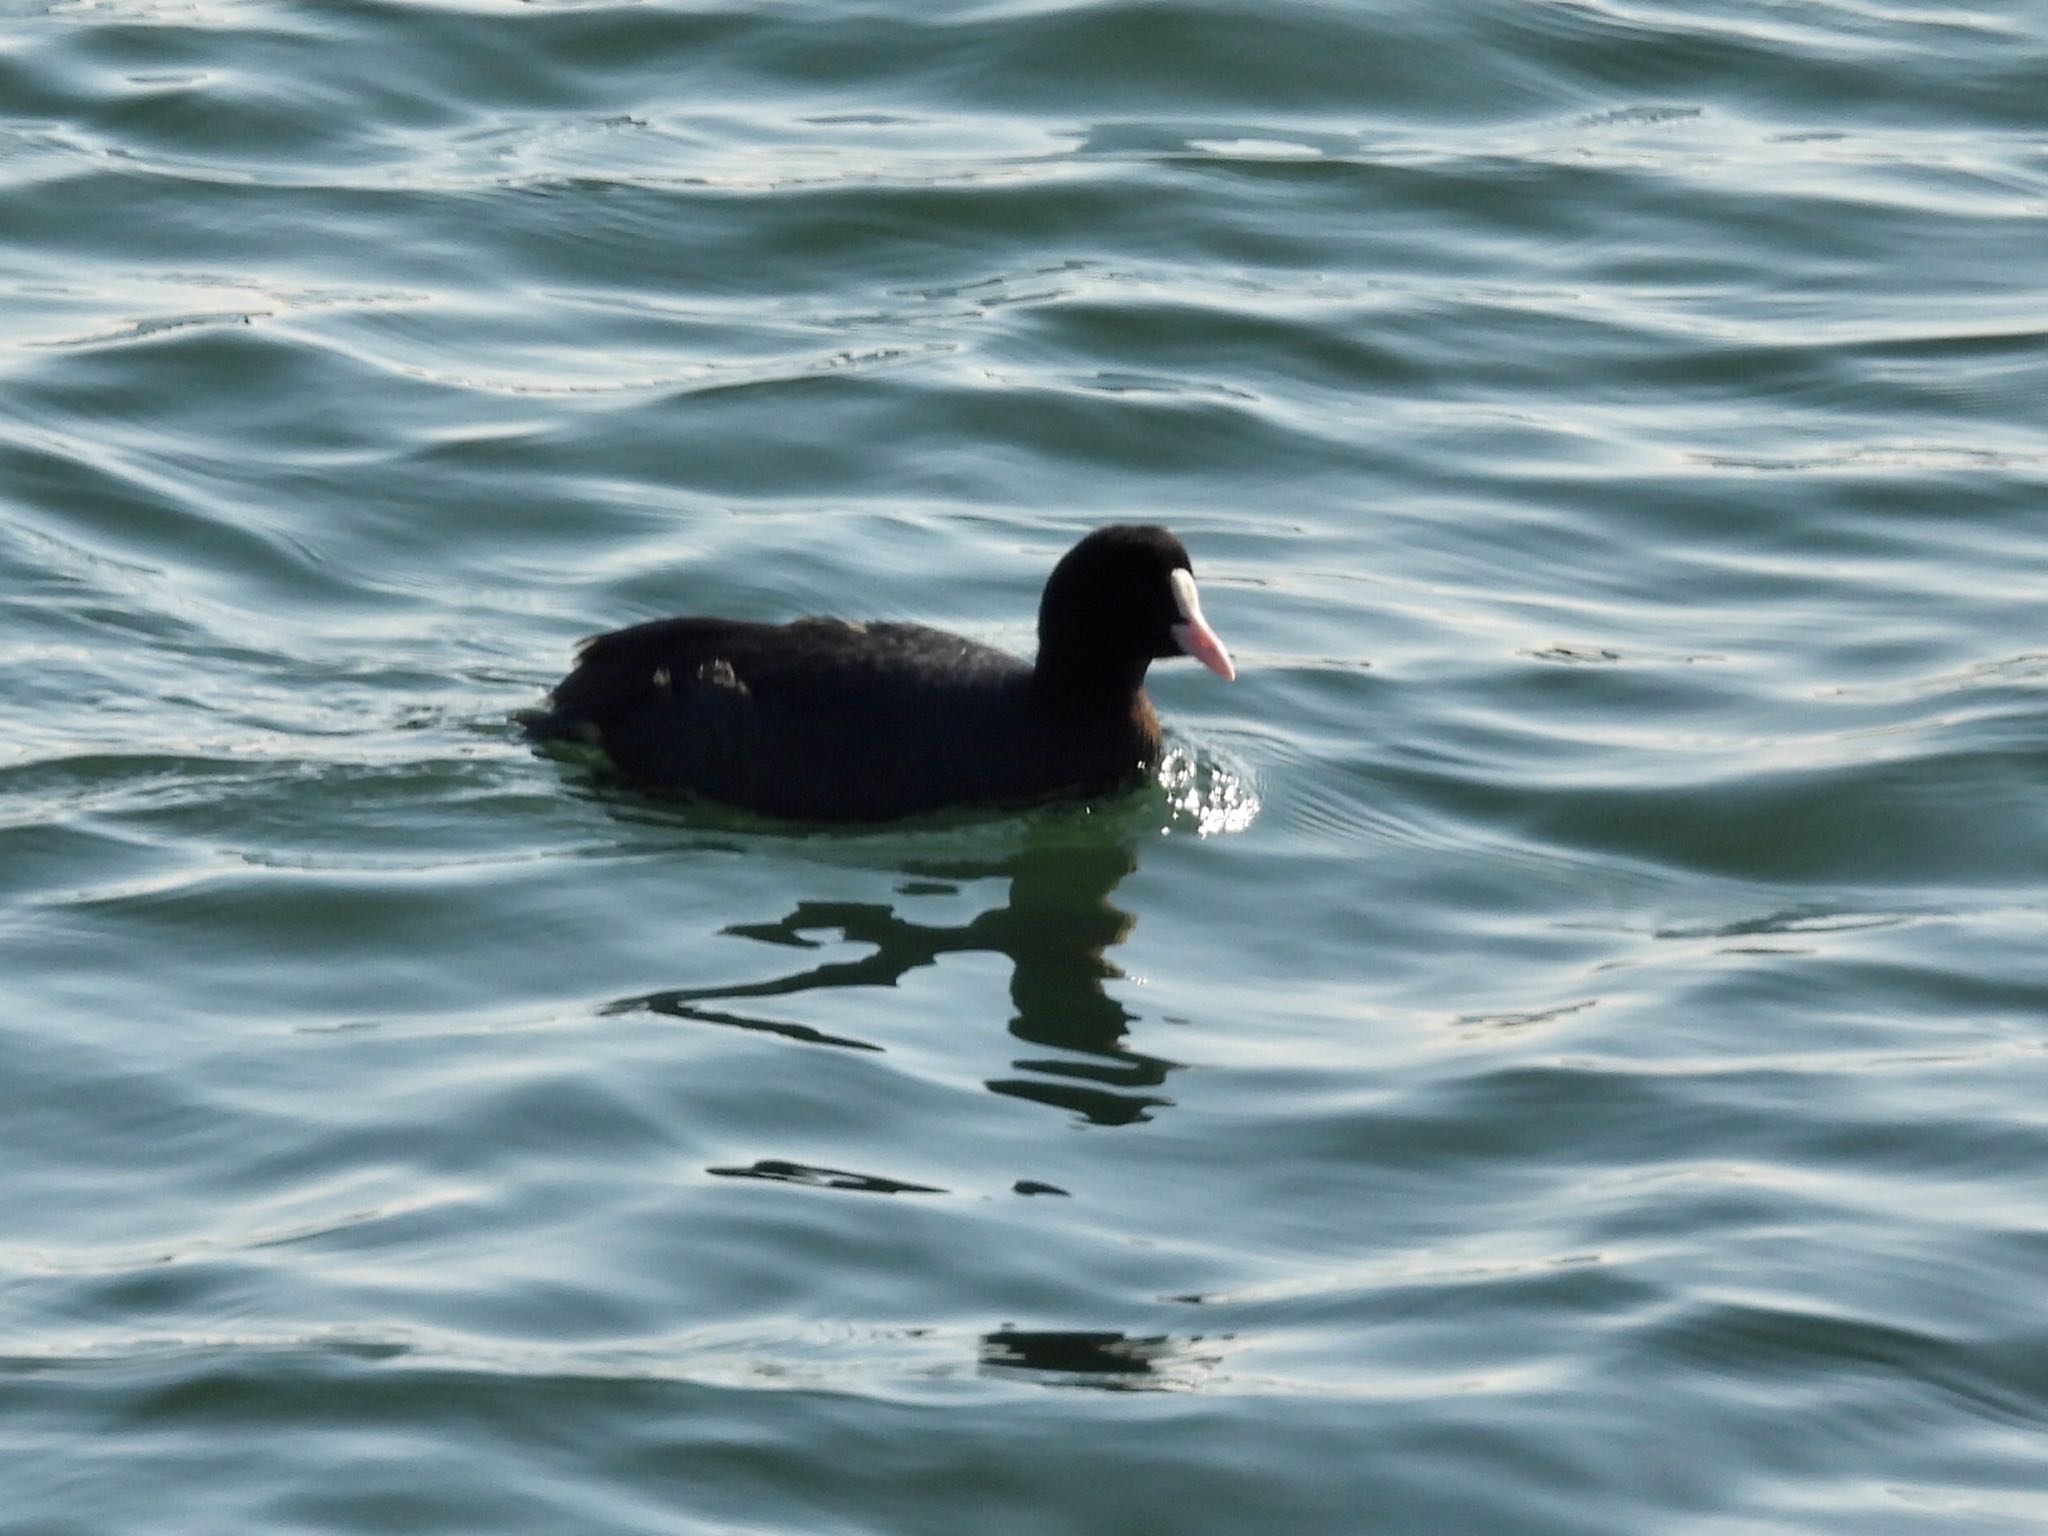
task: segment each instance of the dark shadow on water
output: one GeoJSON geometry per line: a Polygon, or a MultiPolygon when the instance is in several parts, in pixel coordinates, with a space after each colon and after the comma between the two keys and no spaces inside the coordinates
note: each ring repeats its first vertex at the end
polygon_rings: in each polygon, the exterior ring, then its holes
{"type": "Polygon", "coordinates": [[[783,950],[809,951],[834,938],[873,949],[861,958],[804,965],[767,979],[732,985],[668,989],[618,1002],[611,1012],[648,1012],[852,1049],[879,1050],[874,1044],[754,1013],[736,1004],[846,987],[895,987],[907,973],[957,953],[994,953],[1010,961],[1011,1034],[1031,1048],[1013,1061],[1014,1075],[989,1080],[991,1091],[1071,1111],[1098,1125],[1134,1124],[1172,1101],[1159,1092],[1176,1063],[1131,1048],[1128,1039],[1137,1017],[1107,992],[1106,983],[1122,974],[1106,956],[1130,932],[1135,920],[1110,900],[1117,885],[1137,866],[1136,854],[1119,840],[1081,840],[1072,835],[1037,838],[1007,856],[905,861],[898,866],[909,882],[897,888],[908,897],[950,893],[968,883],[1007,878],[1007,902],[955,926],[911,921],[885,902],[803,901],[776,921],[735,923],[723,931],[783,950]]]}

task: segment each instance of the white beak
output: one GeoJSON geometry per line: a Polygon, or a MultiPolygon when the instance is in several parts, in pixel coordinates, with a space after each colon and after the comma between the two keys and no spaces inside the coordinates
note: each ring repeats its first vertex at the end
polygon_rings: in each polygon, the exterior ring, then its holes
{"type": "Polygon", "coordinates": [[[1236,673],[1230,654],[1204,619],[1195,582],[1189,570],[1177,568],[1171,572],[1171,585],[1182,622],[1171,627],[1170,633],[1182,651],[1198,660],[1208,669],[1226,681],[1234,681],[1236,673]]]}

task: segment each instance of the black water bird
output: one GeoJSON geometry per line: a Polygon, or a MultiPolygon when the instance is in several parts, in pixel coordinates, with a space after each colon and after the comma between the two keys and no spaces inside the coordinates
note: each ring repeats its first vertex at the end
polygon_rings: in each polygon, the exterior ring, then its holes
{"type": "Polygon", "coordinates": [[[705,617],[659,619],[588,639],[546,707],[519,716],[531,737],[596,745],[625,779],[645,787],[684,791],[768,815],[809,821],[875,821],[951,807],[1016,805],[1050,798],[1098,795],[1139,781],[1160,759],[1160,725],[1142,686],[1151,661],[1185,653],[1227,681],[1236,675],[1230,656],[1203,616],[1187,551],[1164,527],[1116,524],[1088,534],[1056,564],[1041,598],[1035,663],[928,626],[812,617],[778,625],[705,617]]]}

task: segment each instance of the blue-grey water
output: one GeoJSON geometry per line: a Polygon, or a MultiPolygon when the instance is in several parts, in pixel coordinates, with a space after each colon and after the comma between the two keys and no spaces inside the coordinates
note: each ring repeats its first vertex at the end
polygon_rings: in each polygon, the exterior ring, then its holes
{"type": "Polygon", "coordinates": [[[505,0],[29,0],[0,10],[0,1530],[45,1536],[261,1533],[1657,1536],[2041,1532],[2048,1521],[2048,15],[2037,0],[1210,0],[510,3],[505,0]],[[506,719],[561,674],[577,636],[670,611],[920,619],[1025,650],[1044,572],[1084,528],[1163,520],[1187,540],[1241,680],[1154,669],[1173,750],[1158,786],[1112,804],[821,834],[634,796],[524,745],[506,719]]]}

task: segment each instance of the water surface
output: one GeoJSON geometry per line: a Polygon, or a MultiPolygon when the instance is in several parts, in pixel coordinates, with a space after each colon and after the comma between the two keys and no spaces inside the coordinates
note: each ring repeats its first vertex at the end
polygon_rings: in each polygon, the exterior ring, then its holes
{"type": "Polygon", "coordinates": [[[15,5],[0,24],[0,1101],[0,1526],[25,1532],[1440,1533],[2024,1532],[2046,1525],[2048,1040],[2048,324],[2048,20],[2035,5],[1499,0],[1443,5],[180,3],[15,5]],[[527,749],[506,720],[562,672],[576,636],[674,610],[919,619],[1023,650],[1044,572],[1086,527],[1139,518],[1183,535],[1242,678],[1155,670],[1174,749],[1161,785],[1118,802],[846,834],[644,801],[527,749]]]}

